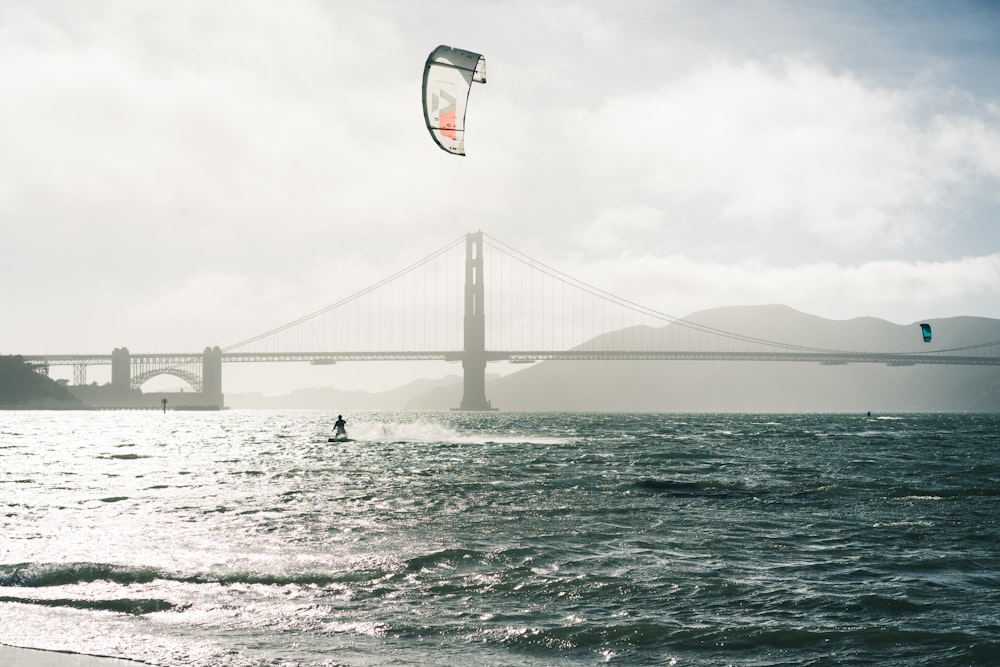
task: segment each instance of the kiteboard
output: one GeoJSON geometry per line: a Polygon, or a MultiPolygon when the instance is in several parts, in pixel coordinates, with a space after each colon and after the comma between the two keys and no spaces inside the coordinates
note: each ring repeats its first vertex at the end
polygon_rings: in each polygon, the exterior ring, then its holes
{"type": "Polygon", "coordinates": [[[354,442],[354,439],[347,437],[329,437],[327,442],[354,442]]]}

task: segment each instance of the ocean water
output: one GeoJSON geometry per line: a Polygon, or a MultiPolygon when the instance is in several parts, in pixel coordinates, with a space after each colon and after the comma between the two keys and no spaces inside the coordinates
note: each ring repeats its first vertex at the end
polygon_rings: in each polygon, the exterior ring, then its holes
{"type": "Polygon", "coordinates": [[[353,442],[329,443],[335,412],[125,412],[0,412],[0,644],[137,659],[154,665],[262,667],[336,665],[997,665],[1000,659],[1000,415],[729,415],[358,413],[346,415],[353,442]]]}

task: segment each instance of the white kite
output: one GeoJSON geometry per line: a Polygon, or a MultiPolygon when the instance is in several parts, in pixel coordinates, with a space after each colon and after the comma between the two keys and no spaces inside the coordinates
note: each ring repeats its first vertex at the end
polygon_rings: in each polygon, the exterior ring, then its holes
{"type": "Polygon", "coordinates": [[[470,88],[473,82],[485,83],[485,59],[482,55],[441,45],[429,55],[425,64],[423,79],[423,106],[426,125],[436,143],[445,151],[458,155],[465,155],[464,144],[465,118],[470,88]]]}

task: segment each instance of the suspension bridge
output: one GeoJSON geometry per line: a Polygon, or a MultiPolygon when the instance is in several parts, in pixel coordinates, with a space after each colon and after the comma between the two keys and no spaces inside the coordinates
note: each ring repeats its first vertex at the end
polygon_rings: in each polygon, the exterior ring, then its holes
{"type": "Polygon", "coordinates": [[[918,364],[1000,365],[1000,341],[958,347],[874,352],[775,341],[711,327],[645,307],[578,280],[522,253],[480,231],[463,236],[383,280],[319,310],[226,347],[207,347],[203,352],[187,354],[135,354],[118,347],[109,355],[24,355],[24,359],[46,374],[50,366],[73,365],[75,387],[85,386],[88,366],[111,364],[110,394],[122,396],[140,394],[143,383],[158,375],[171,375],[186,381],[195,392],[184,395],[187,402],[220,409],[223,404],[222,363],[306,362],[318,365],[365,361],[460,361],[464,374],[461,410],[493,410],[486,394],[486,368],[492,362],[528,363],[553,360],[732,361],[808,362],[834,365],[864,363],[910,366],[918,364]]]}

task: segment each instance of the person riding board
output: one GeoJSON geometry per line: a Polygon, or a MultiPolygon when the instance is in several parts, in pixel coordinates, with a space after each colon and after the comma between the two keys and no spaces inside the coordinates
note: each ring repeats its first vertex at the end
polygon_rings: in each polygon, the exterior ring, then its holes
{"type": "Polygon", "coordinates": [[[335,423],[335,437],[340,438],[347,438],[346,427],[346,422],[343,418],[342,415],[338,415],[338,419],[335,423]]]}

